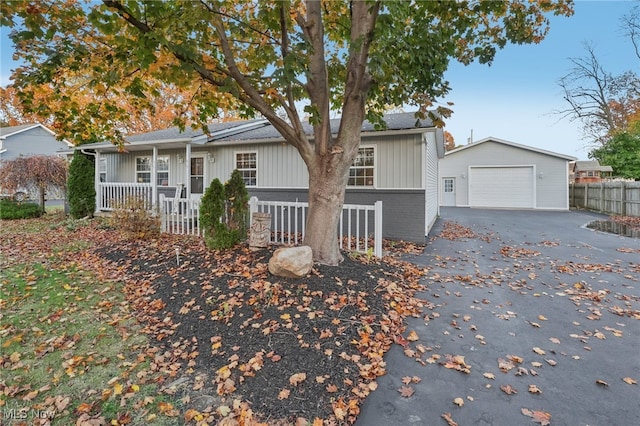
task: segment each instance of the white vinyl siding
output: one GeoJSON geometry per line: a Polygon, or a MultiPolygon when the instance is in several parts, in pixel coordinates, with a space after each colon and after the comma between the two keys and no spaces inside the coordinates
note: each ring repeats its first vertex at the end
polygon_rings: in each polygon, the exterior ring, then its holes
{"type": "Polygon", "coordinates": [[[425,146],[424,155],[423,153],[426,168],[425,173],[425,235],[427,235],[432,226],[435,222],[439,214],[438,191],[439,182],[438,179],[439,161],[437,151],[437,145],[436,138],[434,133],[427,133],[424,142],[425,146]]]}
{"type": "Polygon", "coordinates": [[[469,203],[471,207],[523,208],[531,208],[535,207],[534,166],[520,166],[516,167],[469,167],[469,203]]]}

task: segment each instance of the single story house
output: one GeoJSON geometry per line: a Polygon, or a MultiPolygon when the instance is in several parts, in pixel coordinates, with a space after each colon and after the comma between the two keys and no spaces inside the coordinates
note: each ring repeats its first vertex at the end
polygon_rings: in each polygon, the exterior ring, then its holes
{"type": "Polygon", "coordinates": [[[569,210],[569,162],[576,159],[571,156],[556,153],[492,137],[489,137],[447,152],[440,162],[439,178],[440,184],[440,206],[448,206],[494,208],[531,209],[569,210]]]}
{"type": "MultiPolygon", "coordinates": [[[[184,185],[184,198],[200,197],[214,177],[226,182],[235,168],[243,174],[249,194],[265,201],[308,201],[308,170],[296,149],[287,143],[266,119],[218,123],[209,125],[207,134],[200,129],[187,128],[183,131],[174,128],[126,137],[123,153],[109,141],[79,146],[75,148],[96,156],[96,176],[97,210],[108,210],[113,207],[110,203],[117,188],[126,185],[148,194],[155,204],[161,193],[171,197],[184,185]]],[[[384,238],[418,242],[422,242],[439,214],[438,197],[438,161],[444,154],[443,132],[429,120],[417,120],[413,112],[385,115],[386,130],[376,130],[370,122],[363,123],[360,148],[350,174],[345,200],[347,204],[372,204],[379,200],[383,202],[382,234],[384,238]]],[[[339,125],[339,118],[331,121],[332,132],[336,135],[339,125]]],[[[312,135],[312,127],[307,124],[306,133],[312,135]]]]}
{"type": "Polygon", "coordinates": [[[570,163],[570,181],[573,183],[595,183],[600,182],[605,178],[611,178],[613,171],[612,166],[601,166],[598,160],[591,160],[589,161],[574,161],[570,163]]]}

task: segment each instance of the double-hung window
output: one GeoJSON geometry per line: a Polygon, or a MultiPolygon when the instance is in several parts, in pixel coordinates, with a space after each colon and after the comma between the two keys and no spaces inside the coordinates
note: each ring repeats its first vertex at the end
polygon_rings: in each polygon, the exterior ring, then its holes
{"type": "Polygon", "coordinates": [[[375,165],[375,148],[371,146],[368,147],[360,147],[349,171],[348,186],[363,187],[374,187],[375,165]]]}
{"type": "Polygon", "coordinates": [[[246,186],[257,186],[257,152],[242,152],[240,153],[236,153],[236,164],[235,168],[241,173],[243,179],[246,186]]]}
{"type": "Polygon", "coordinates": [[[100,157],[99,168],[99,178],[100,182],[106,182],[107,180],[107,158],[100,157]]]}
{"type": "Polygon", "coordinates": [[[169,186],[169,156],[158,156],[157,159],[157,165],[156,169],[157,177],[157,186],[169,186]]]}
{"type": "MultiPolygon", "coordinates": [[[[136,157],[136,182],[141,183],[152,183],[152,178],[151,174],[152,170],[152,157],[148,156],[143,157],[136,157]]],[[[159,186],[168,186],[169,182],[169,156],[159,156],[157,160],[156,169],[156,184],[159,186]]]]}

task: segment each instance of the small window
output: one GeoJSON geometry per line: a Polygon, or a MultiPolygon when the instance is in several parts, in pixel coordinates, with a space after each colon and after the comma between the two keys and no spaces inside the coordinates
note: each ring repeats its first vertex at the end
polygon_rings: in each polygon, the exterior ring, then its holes
{"type": "Polygon", "coordinates": [[[241,174],[243,178],[244,182],[246,186],[257,186],[257,152],[247,152],[245,153],[236,153],[236,168],[241,174]]]}
{"type": "Polygon", "coordinates": [[[136,183],[151,183],[151,157],[136,157],[136,183]]]}
{"type": "Polygon", "coordinates": [[[100,157],[99,170],[99,176],[100,182],[106,182],[107,180],[107,160],[108,159],[100,157]]]}
{"type": "Polygon", "coordinates": [[[157,160],[157,186],[169,186],[169,156],[159,156],[157,160]]]}
{"type": "Polygon", "coordinates": [[[454,183],[453,179],[445,179],[444,182],[444,192],[449,193],[454,192],[454,183]]]}
{"type": "Polygon", "coordinates": [[[589,171],[588,174],[589,177],[593,177],[594,176],[594,172],[593,171],[589,171]]]}
{"type": "Polygon", "coordinates": [[[353,162],[349,172],[348,186],[365,187],[374,187],[375,163],[375,151],[374,147],[360,147],[357,155],[353,162]]]}

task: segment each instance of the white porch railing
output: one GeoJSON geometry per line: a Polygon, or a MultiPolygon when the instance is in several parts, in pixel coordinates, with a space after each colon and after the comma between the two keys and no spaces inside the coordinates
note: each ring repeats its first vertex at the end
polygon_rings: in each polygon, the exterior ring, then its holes
{"type": "Polygon", "coordinates": [[[184,198],[169,198],[164,196],[164,194],[160,194],[160,198],[159,202],[161,222],[161,231],[166,233],[196,235],[201,235],[200,222],[200,199],[184,198]]]}
{"type": "MultiPolygon", "coordinates": [[[[340,244],[340,248],[365,253],[372,249],[375,256],[382,257],[382,201],[378,201],[371,205],[361,205],[347,204],[343,205],[343,213],[340,220],[338,232],[340,244]],[[370,221],[370,215],[373,215],[373,227],[370,221]],[[373,236],[373,244],[368,240],[373,236]]],[[[257,197],[251,197],[249,202],[250,210],[250,216],[255,212],[267,213],[271,214],[271,242],[276,243],[298,245],[304,240],[308,202],[259,201],[257,197]]]]}
{"type": "Polygon", "coordinates": [[[147,209],[151,211],[153,204],[153,192],[151,183],[127,183],[105,182],[98,182],[97,210],[102,211],[111,211],[120,206],[125,202],[133,198],[143,200],[147,209]]]}

